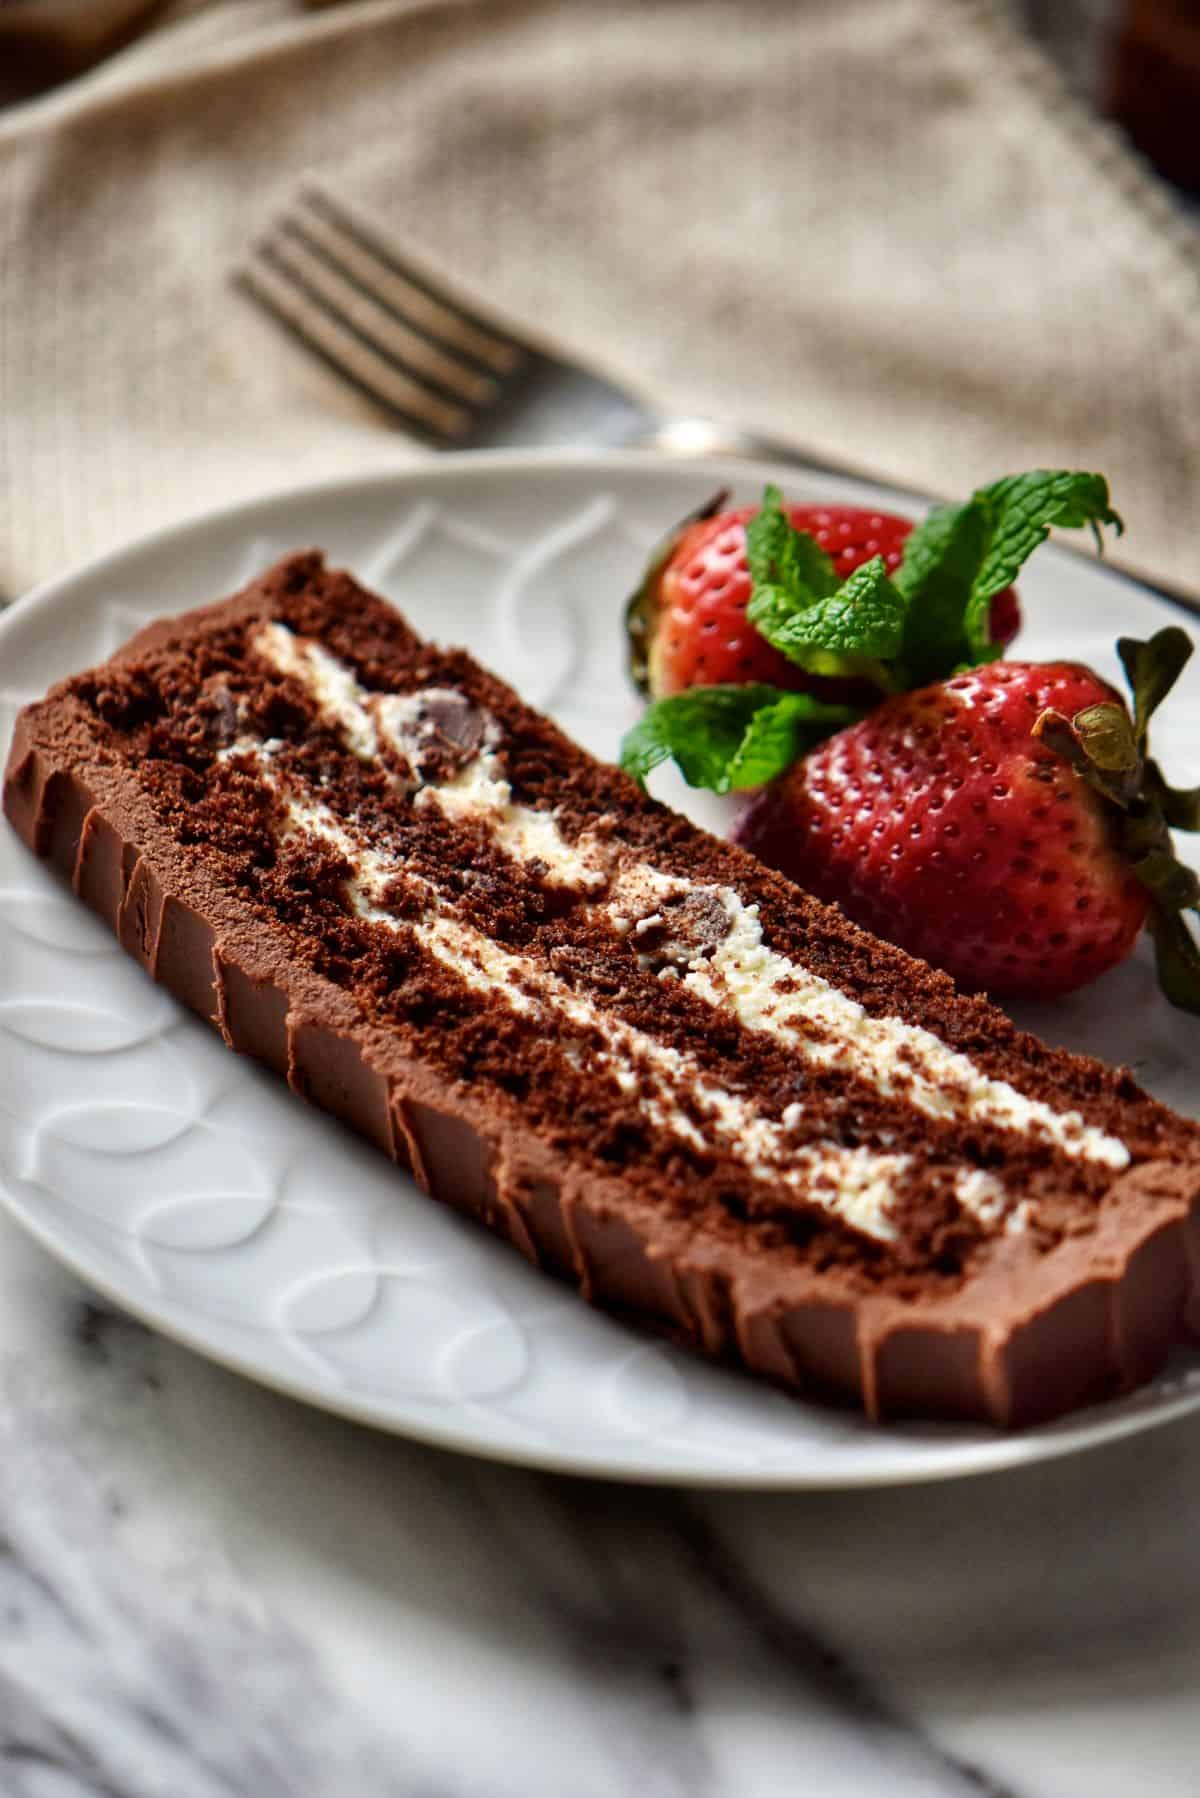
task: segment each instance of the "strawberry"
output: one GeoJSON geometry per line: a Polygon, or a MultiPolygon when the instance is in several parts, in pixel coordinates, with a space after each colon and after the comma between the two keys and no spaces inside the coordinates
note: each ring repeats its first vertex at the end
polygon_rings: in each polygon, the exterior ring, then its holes
{"type": "MultiPolygon", "coordinates": [[[[746,616],[752,590],[746,528],[761,510],[756,505],[724,510],[725,494],[721,493],[698,515],[684,522],[655,557],[627,611],[633,675],[640,689],[653,699],[721,683],[767,682],[785,690],[829,691],[827,682],[815,678],[770,645],[746,616]]],[[[808,534],[826,554],[841,581],[878,556],[889,576],[901,568],[905,542],[914,528],[912,520],[867,508],[839,505],[789,504],[783,509],[794,530],[808,534]]],[[[1016,590],[1009,586],[991,600],[991,639],[1005,648],[1021,627],[1016,590]]]]}
{"type": "Polygon", "coordinates": [[[884,701],[859,722],[829,737],[767,787],[741,817],[734,833],[743,845],[870,929],[951,973],[962,985],[1008,996],[1063,994],[1095,978],[1127,956],[1148,918],[1155,935],[1163,984],[1175,1002],[1200,1010],[1200,956],[1179,914],[1200,902],[1200,881],[1173,858],[1167,825],[1200,828],[1200,793],[1173,793],[1146,754],[1147,719],[1192,652],[1186,633],[1171,627],[1145,645],[1123,639],[1119,647],[1136,695],[1132,721],[1116,691],[1078,664],[995,663],[884,701]]]}
{"type": "Polygon", "coordinates": [[[752,588],[745,553],[745,523],[756,508],[744,507],[736,511],[719,510],[684,523],[665,554],[656,559],[626,614],[637,681],[650,698],[659,698],[695,687],[730,683],[767,682],[785,689],[804,685],[807,677],[759,634],[744,616],[752,588]]]}
{"type": "Polygon", "coordinates": [[[1114,692],[1083,667],[997,663],[886,701],[859,723],[834,735],[768,787],[739,820],[737,838],[759,857],[867,927],[950,971],[959,981],[1001,993],[1067,990],[1125,957],[1144,924],[1149,898],[1111,843],[1100,799],[1065,762],[1031,734],[1034,722],[1049,706],[1071,714],[1115,700],[1114,692]]]}
{"type": "MultiPolygon", "coordinates": [[[[1118,646],[1135,696],[1132,720],[1113,688],[1076,664],[998,664],[1016,570],[1055,526],[1122,529],[1099,474],[1040,470],[995,481],[960,506],[939,508],[917,527],[871,515],[871,539],[855,537],[855,523],[825,508],[823,547],[769,487],[759,511],[697,520],[667,552],[642,593],[667,594],[682,552],[723,606],[733,589],[739,616],[787,663],[785,679],[759,661],[729,661],[703,670],[706,681],[656,699],[622,742],[622,765],[639,780],[671,758],[690,784],[722,792],[766,787],[736,829],[741,843],[872,928],[974,985],[1005,994],[1067,992],[1123,959],[1147,922],[1154,936],[1161,980],[1171,1001],[1200,1011],[1200,954],[1181,912],[1200,907],[1200,879],[1173,857],[1170,828],[1200,829],[1200,794],[1172,791],[1146,752],[1147,721],[1192,652],[1185,632],[1168,628],[1146,644],[1123,639],[1118,646]],[[742,611],[737,528],[743,534],[750,592],[742,611]]],[[[650,634],[647,673],[657,680],[696,679],[701,660],[684,663],[677,640],[650,634]]]]}

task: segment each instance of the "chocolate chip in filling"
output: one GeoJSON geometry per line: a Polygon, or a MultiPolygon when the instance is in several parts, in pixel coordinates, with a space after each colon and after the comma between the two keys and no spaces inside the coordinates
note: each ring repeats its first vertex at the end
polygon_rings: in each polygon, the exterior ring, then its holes
{"type": "Polygon", "coordinates": [[[449,689],[435,689],[421,695],[416,706],[411,735],[411,756],[414,769],[424,782],[441,782],[451,779],[479,754],[484,742],[485,716],[462,693],[449,689]]]}
{"type": "Polygon", "coordinates": [[[696,960],[707,959],[727,936],[730,925],[729,915],[721,896],[710,887],[665,899],[653,913],[635,923],[631,934],[637,951],[656,969],[689,967],[696,960]]]}

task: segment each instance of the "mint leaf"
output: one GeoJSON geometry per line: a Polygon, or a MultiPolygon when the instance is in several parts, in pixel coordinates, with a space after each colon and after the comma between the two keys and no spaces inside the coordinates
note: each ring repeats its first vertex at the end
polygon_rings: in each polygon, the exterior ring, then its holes
{"type": "Polygon", "coordinates": [[[837,589],[838,582],[832,561],[809,534],[795,530],[783,508],[779,488],[770,485],[765,489],[761,509],[749,520],[746,529],[747,559],[751,575],[753,599],[747,616],[770,641],[772,632],[783,627],[790,619],[837,589]]]}
{"type": "Polygon", "coordinates": [[[838,580],[832,560],[809,533],[795,530],[783,508],[778,487],[769,486],[765,489],[761,508],[749,521],[746,528],[747,557],[754,588],[773,586],[792,598],[797,607],[805,606],[836,591],[838,580]]]}
{"type": "Polygon", "coordinates": [[[1054,525],[1073,527],[1090,523],[1100,540],[1101,525],[1123,526],[1109,503],[1107,484],[1101,475],[1073,471],[1037,470],[1005,477],[977,491],[964,505],[936,507],[907,539],[900,568],[891,580],[881,559],[867,563],[839,587],[833,564],[811,537],[792,528],[777,488],[767,488],[761,510],[747,525],[748,560],[753,584],[748,619],[779,652],[815,674],[869,678],[887,691],[945,677],[955,669],[995,659],[1003,650],[991,640],[991,604],[1054,525]]]}
{"type": "Polygon", "coordinates": [[[820,740],[858,718],[862,713],[853,707],[825,704],[808,695],[783,693],[776,701],[761,708],[750,718],[741,742],[727,769],[728,790],[739,791],[765,784],[783,771],[820,740]]]}
{"type": "Polygon", "coordinates": [[[781,772],[813,744],[862,715],[856,708],[828,704],[810,695],[786,692],[765,684],[698,688],[655,702],[626,735],[621,746],[621,766],[641,783],[660,764],[673,758],[689,785],[723,793],[764,784],[781,772]]]}
{"type": "Polygon", "coordinates": [[[747,728],[757,711],[776,702],[779,690],[759,683],[743,686],[723,685],[693,689],[652,704],[621,742],[621,766],[641,783],[661,763],[674,758],[689,785],[727,791],[726,775],[743,742],[747,728]]]}
{"type": "Polygon", "coordinates": [[[897,657],[903,641],[907,601],[887,576],[884,558],[877,556],[859,568],[835,591],[802,609],[784,613],[778,605],[776,589],[769,587],[753,595],[746,613],[750,620],[776,649],[813,673],[842,676],[864,674],[890,685],[878,666],[897,657]]]}
{"type": "Polygon", "coordinates": [[[1074,527],[1091,524],[1101,545],[1100,526],[1108,524],[1120,532],[1123,523],[1110,505],[1107,485],[1101,475],[1068,471],[1039,470],[1003,478],[977,491],[965,505],[937,507],[909,536],[894,582],[909,602],[902,658],[908,677],[918,683],[943,677],[957,667],[992,660],[1003,652],[991,640],[991,600],[1014,580],[1027,557],[1048,536],[1051,526],[1074,527]]]}
{"type": "Polygon", "coordinates": [[[1091,524],[1099,549],[1103,549],[1102,525],[1111,525],[1120,535],[1124,523],[1110,505],[1107,481],[1099,474],[1058,470],[1039,470],[1005,477],[978,491],[972,498],[986,507],[990,529],[986,552],[972,582],[964,614],[964,635],[968,652],[973,659],[990,646],[990,600],[1012,582],[1027,558],[1047,537],[1052,526],[1076,528],[1091,524]]]}
{"type": "Polygon", "coordinates": [[[964,614],[973,583],[986,553],[989,536],[989,509],[978,499],[961,505],[936,507],[906,540],[902,560],[893,582],[908,602],[901,655],[910,681],[916,686],[942,677],[965,659],[964,614]]]}

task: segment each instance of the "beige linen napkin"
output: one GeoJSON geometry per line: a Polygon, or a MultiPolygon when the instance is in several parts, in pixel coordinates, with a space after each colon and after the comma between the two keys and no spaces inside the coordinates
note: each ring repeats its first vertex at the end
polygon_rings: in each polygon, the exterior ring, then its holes
{"type": "Polygon", "coordinates": [[[1200,593],[1195,504],[1200,461],[1200,261],[1193,236],[1105,130],[1090,125],[988,0],[568,0],[367,0],[315,12],[270,0],[204,6],[169,8],[162,27],[78,83],[0,117],[0,584],[15,592],[92,552],[210,505],[301,479],[411,459],[420,452],[261,320],[227,280],[236,256],[309,172],[385,220],[482,293],[681,409],[727,414],[904,483],[952,494],[1010,467],[1060,463],[1103,468],[1130,523],[1124,559],[1156,577],[1200,593]]]}

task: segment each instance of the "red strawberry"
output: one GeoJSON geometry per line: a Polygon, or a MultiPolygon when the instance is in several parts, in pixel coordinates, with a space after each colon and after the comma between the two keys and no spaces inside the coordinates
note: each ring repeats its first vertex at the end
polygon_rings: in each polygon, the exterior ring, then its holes
{"type": "Polygon", "coordinates": [[[1153,900],[1130,866],[1150,846],[1170,847],[1160,813],[1154,813],[1150,835],[1131,841],[1151,810],[1135,793],[1146,769],[1124,707],[1114,690],[1085,667],[1067,663],[1035,665],[999,661],[883,702],[861,721],[831,737],[762,792],[741,819],[736,833],[742,844],[873,931],[947,970],[963,985],[1008,995],[1064,993],[1092,979],[1129,954],[1153,900]],[[1071,731],[1091,720],[1129,734],[1118,805],[1096,788],[1071,731]]]}
{"type": "MultiPolygon", "coordinates": [[[[706,515],[687,522],[653,562],[627,613],[635,681],[651,698],[661,698],[700,686],[762,682],[787,690],[839,693],[842,685],[810,675],[767,643],[745,616],[752,586],[746,555],[745,525],[759,507],[720,510],[723,494],[706,515]]],[[[859,507],[832,505],[789,505],[785,509],[794,528],[810,534],[831,558],[841,580],[879,554],[890,575],[899,567],[912,520],[859,507]]],[[[1015,589],[1009,587],[992,601],[993,638],[1007,646],[1020,628],[1020,615],[1015,589]]]]}

